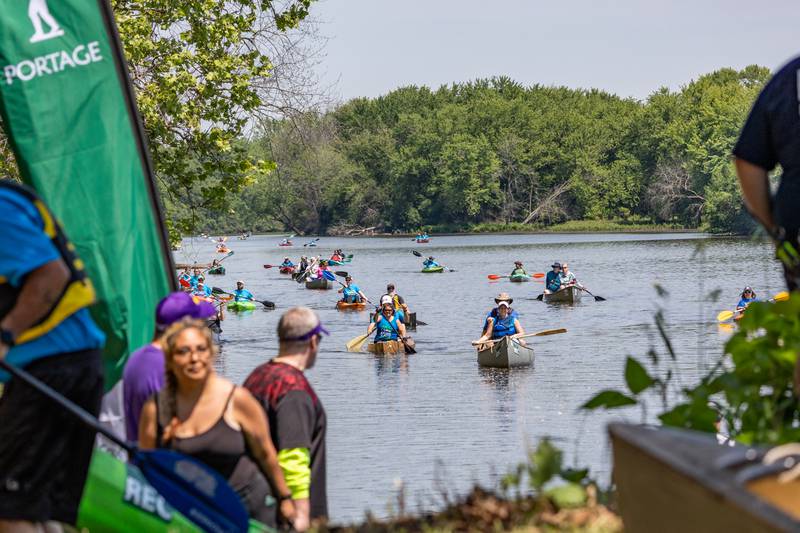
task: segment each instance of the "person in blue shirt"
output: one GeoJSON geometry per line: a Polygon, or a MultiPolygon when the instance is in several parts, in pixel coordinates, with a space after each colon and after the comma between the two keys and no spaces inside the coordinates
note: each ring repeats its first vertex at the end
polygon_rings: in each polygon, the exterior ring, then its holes
{"type": "MultiPolygon", "coordinates": [[[[518,336],[526,334],[519,321],[519,314],[509,306],[514,302],[508,293],[502,292],[495,300],[497,307],[491,310],[487,316],[484,323],[482,336],[476,343],[481,343],[491,340],[499,340],[506,336],[518,336]]],[[[524,339],[518,339],[519,344],[525,345],[524,339]]]]}
{"type": "Polygon", "coordinates": [[[556,262],[551,265],[552,270],[547,273],[545,281],[545,292],[548,293],[556,292],[561,289],[562,284],[561,273],[561,264],[558,262],[556,262]]]}
{"type": "Polygon", "coordinates": [[[433,256],[429,256],[423,263],[423,267],[426,268],[437,267],[442,266],[439,264],[435,261],[433,256]]]}
{"type": "MultiPolygon", "coordinates": [[[[101,352],[106,337],[90,317],[88,307],[95,302],[95,291],[73,246],[51,212],[33,190],[6,180],[0,180],[0,210],[3,214],[0,236],[0,359],[21,368],[95,416],[99,414],[103,391],[103,368],[101,352]]],[[[0,381],[5,383],[0,412],[0,531],[27,531],[50,530],[44,523],[52,521],[75,524],[96,434],[40,393],[1,372],[0,381]]]]}
{"type": "Polygon", "coordinates": [[[294,264],[290,259],[289,257],[285,257],[280,267],[292,267],[295,265],[294,264]]]}
{"type": "Polygon", "coordinates": [[[192,275],[189,279],[190,284],[193,289],[197,286],[199,280],[203,277],[200,270],[196,268],[195,268],[192,275]]]}
{"type": "Polygon", "coordinates": [[[210,287],[204,285],[204,279],[201,275],[196,285],[192,291],[192,295],[197,296],[204,298],[211,298],[213,293],[210,287]]]}
{"type": "Polygon", "coordinates": [[[343,294],[342,301],[348,303],[360,303],[366,301],[367,299],[358,286],[352,282],[352,278],[349,275],[345,277],[345,282],[344,286],[340,288],[338,292],[343,294]]]}
{"type": "Polygon", "coordinates": [[[377,331],[373,342],[380,342],[395,341],[406,336],[406,330],[402,315],[396,313],[394,307],[390,301],[381,306],[381,312],[375,316],[374,320],[370,324],[366,335],[370,335],[373,331],[377,331]]]}
{"type": "Polygon", "coordinates": [[[250,301],[254,300],[254,295],[248,290],[244,288],[244,281],[238,279],[237,284],[237,288],[233,292],[235,302],[244,301],[250,301]]]}
{"type": "Polygon", "coordinates": [[[757,300],[756,294],[751,287],[747,286],[743,290],[740,296],[740,300],[736,307],[736,313],[742,314],[749,304],[757,300]]]}

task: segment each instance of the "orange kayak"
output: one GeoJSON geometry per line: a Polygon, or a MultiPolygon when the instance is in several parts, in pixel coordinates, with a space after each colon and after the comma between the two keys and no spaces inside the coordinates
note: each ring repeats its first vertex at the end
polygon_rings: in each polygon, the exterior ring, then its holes
{"type": "Polygon", "coordinates": [[[355,303],[348,303],[341,300],[337,302],[336,307],[339,310],[356,310],[360,311],[365,309],[367,304],[365,302],[355,303]]]}

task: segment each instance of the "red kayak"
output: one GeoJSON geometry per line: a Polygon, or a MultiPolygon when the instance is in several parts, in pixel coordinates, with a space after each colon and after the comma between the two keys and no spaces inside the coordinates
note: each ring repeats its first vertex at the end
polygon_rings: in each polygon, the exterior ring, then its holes
{"type": "Polygon", "coordinates": [[[280,267],[279,268],[279,272],[282,274],[291,274],[296,271],[295,270],[295,266],[288,266],[282,267],[284,266],[280,267]]]}
{"type": "Polygon", "coordinates": [[[289,242],[283,243],[279,243],[278,247],[279,246],[282,247],[288,247],[293,246],[293,244],[290,240],[289,242]]]}

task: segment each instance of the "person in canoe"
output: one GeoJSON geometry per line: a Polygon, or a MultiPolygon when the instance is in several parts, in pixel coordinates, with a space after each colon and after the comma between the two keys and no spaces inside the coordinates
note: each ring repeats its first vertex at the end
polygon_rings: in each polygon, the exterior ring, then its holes
{"type": "Polygon", "coordinates": [[[303,255],[300,259],[297,270],[297,272],[303,272],[307,269],[309,265],[309,261],[307,257],[303,255]]]}
{"type": "Polygon", "coordinates": [[[574,274],[569,269],[568,262],[562,262],[561,265],[561,271],[559,275],[559,278],[561,282],[561,287],[564,287],[572,285],[577,285],[577,288],[584,289],[583,285],[580,284],[574,274]]]}
{"type": "Polygon", "coordinates": [[[510,273],[509,277],[513,277],[524,276],[529,277],[529,275],[523,267],[522,261],[517,260],[514,264],[514,268],[510,273]]]}
{"type": "MultiPolygon", "coordinates": [[[[519,315],[511,306],[513,299],[506,293],[504,292],[499,294],[495,301],[498,306],[490,311],[485,320],[482,337],[477,342],[484,342],[490,340],[498,340],[506,336],[515,336],[524,335],[525,333],[519,321],[519,315]]],[[[523,338],[517,341],[522,345],[526,344],[523,338]]]]}
{"type": "Polygon", "coordinates": [[[396,313],[392,302],[384,299],[381,305],[380,313],[376,315],[374,319],[370,324],[367,333],[369,335],[376,331],[374,342],[380,342],[395,341],[406,337],[406,330],[401,313],[396,313]]]}
{"type": "Polygon", "coordinates": [[[428,258],[424,260],[423,264],[423,268],[427,268],[440,267],[441,265],[436,262],[433,256],[429,256],[428,258]]]}
{"type": "Polygon", "coordinates": [[[381,296],[381,303],[388,297],[394,308],[396,312],[405,314],[403,316],[409,316],[409,309],[402,296],[397,294],[395,286],[392,282],[386,287],[387,293],[381,296]]]}
{"type": "Polygon", "coordinates": [[[558,262],[556,262],[551,265],[552,270],[547,273],[545,281],[545,293],[549,294],[550,293],[556,292],[562,288],[560,273],[561,275],[561,264],[558,262]]]}
{"type": "Polygon", "coordinates": [[[367,299],[358,286],[352,282],[352,277],[348,275],[345,278],[345,282],[344,286],[340,288],[338,292],[343,294],[342,301],[346,303],[358,303],[365,302],[367,299]]]}
{"type": "Polygon", "coordinates": [[[757,300],[756,294],[750,286],[746,286],[743,290],[740,296],[740,299],[736,307],[736,313],[740,315],[744,312],[747,307],[753,302],[757,300]]]}
{"type": "Polygon", "coordinates": [[[239,279],[236,283],[236,289],[232,293],[236,302],[243,301],[251,301],[255,298],[251,292],[244,288],[244,281],[239,279]]]}

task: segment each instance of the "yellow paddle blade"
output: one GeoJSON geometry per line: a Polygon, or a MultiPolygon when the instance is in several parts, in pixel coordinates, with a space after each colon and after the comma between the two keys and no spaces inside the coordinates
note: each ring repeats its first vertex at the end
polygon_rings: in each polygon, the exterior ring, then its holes
{"type": "Polygon", "coordinates": [[[547,330],[535,333],[533,336],[541,336],[559,334],[568,332],[567,331],[567,330],[563,328],[559,328],[561,329],[555,329],[547,330]]]}
{"type": "Polygon", "coordinates": [[[789,299],[790,295],[787,291],[784,291],[777,293],[773,298],[774,301],[785,301],[789,299]]]}
{"type": "Polygon", "coordinates": [[[728,310],[720,312],[717,316],[717,320],[720,322],[725,322],[733,318],[735,313],[732,311],[728,310]]]}
{"type": "Polygon", "coordinates": [[[356,352],[360,351],[363,345],[366,341],[370,334],[364,334],[364,335],[356,337],[350,340],[346,345],[348,352],[356,352]]]}

